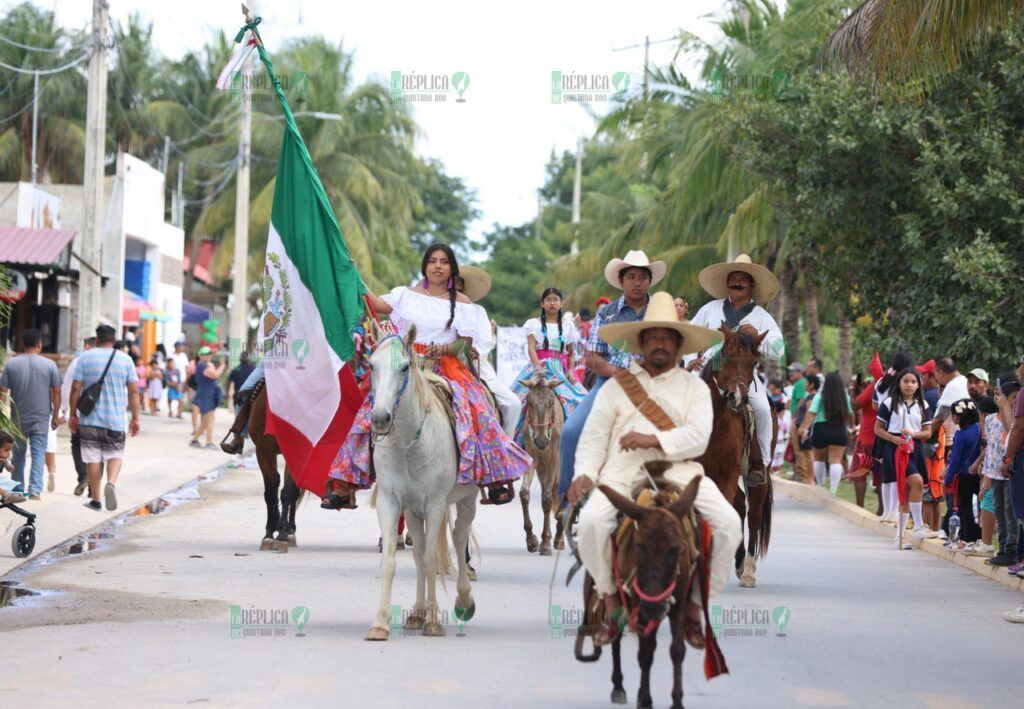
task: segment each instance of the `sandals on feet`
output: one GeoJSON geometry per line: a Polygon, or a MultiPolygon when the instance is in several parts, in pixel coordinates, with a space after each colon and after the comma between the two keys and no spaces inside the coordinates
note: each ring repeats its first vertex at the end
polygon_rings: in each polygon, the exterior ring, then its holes
{"type": "Polygon", "coordinates": [[[481,504],[488,505],[488,504],[499,505],[505,504],[511,502],[515,499],[515,493],[513,483],[506,484],[500,484],[486,487],[486,498],[481,500],[481,504]]]}
{"type": "Polygon", "coordinates": [[[330,493],[321,499],[321,508],[329,510],[356,509],[357,507],[355,500],[354,491],[347,494],[330,493]]]}

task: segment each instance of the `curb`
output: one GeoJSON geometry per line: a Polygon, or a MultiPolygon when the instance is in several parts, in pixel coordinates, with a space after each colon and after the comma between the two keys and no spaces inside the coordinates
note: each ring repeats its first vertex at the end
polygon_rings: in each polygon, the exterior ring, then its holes
{"type": "MultiPolygon", "coordinates": [[[[888,538],[893,534],[893,528],[887,525],[881,525],[873,513],[832,495],[819,487],[773,477],[774,488],[788,497],[825,510],[853,524],[888,538]]],[[[937,557],[953,563],[976,574],[1014,590],[1024,593],[1024,579],[1007,574],[1004,567],[995,567],[985,563],[983,557],[969,557],[945,548],[942,541],[937,539],[914,539],[905,534],[905,539],[915,548],[937,557]]]]}

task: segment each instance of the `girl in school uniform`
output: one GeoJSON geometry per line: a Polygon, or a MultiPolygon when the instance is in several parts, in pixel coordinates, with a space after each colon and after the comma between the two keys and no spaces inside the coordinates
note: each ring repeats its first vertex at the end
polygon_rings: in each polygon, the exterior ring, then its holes
{"type": "MultiPolygon", "coordinates": [[[[937,533],[925,524],[922,512],[922,504],[924,477],[927,473],[924,444],[931,436],[930,423],[922,393],[920,376],[912,365],[901,370],[895,377],[896,386],[891,395],[882,400],[877,411],[875,426],[875,435],[880,449],[883,494],[888,498],[887,508],[891,511],[899,509],[896,462],[898,447],[905,445],[912,446],[906,471],[906,477],[909,494],[909,507],[914,523],[914,537],[919,539],[936,537],[937,533]]],[[[901,538],[902,511],[897,516],[897,541],[901,538]]]]}

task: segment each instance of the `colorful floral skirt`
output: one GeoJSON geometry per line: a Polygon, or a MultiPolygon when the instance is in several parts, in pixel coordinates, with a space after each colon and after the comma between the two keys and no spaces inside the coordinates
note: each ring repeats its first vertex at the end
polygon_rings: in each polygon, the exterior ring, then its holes
{"type": "MultiPolygon", "coordinates": [[[[537,350],[538,357],[544,366],[544,373],[547,378],[560,383],[552,389],[562,404],[565,420],[587,396],[587,389],[566,371],[567,355],[547,350],[537,350]]],[[[523,405],[522,413],[515,429],[515,441],[520,445],[524,445],[523,430],[526,412],[526,400],[529,390],[525,383],[536,374],[532,363],[523,368],[511,388],[517,395],[523,405]]]]}
{"type": "MultiPolygon", "coordinates": [[[[446,379],[453,389],[456,420],[456,437],[459,445],[460,457],[457,483],[483,485],[513,481],[522,477],[532,464],[532,459],[524,450],[505,434],[481,384],[473,378],[462,362],[453,356],[444,356],[435,365],[434,372],[446,379]]],[[[370,422],[371,394],[364,401],[357,414],[347,437],[336,455],[329,472],[329,477],[358,485],[362,489],[369,488],[374,481],[370,466],[369,449],[371,430],[370,422]]],[[[418,351],[424,349],[419,345],[415,345],[418,351]]]]}

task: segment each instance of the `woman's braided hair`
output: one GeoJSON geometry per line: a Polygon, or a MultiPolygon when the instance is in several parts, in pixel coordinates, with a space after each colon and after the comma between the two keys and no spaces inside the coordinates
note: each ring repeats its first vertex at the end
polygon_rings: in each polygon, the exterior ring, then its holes
{"type": "MultiPolygon", "coordinates": [[[[543,302],[548,295],[555,294],[561,299],[562,295],[561,291],[554,287],[550,287],[544,290],[540,299],[541,305],[540,321],[544,339],[542,349],[549,349],[549,342],[547,332],[547,328],[546,313],[543,307],[543,302]]],[[[558,317],[559,353],[561,354],[564,350],[565,345],[563,334],[563,311],[560,306],[557,317],[558,317]]]]}

